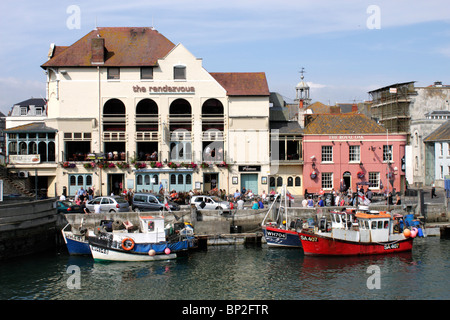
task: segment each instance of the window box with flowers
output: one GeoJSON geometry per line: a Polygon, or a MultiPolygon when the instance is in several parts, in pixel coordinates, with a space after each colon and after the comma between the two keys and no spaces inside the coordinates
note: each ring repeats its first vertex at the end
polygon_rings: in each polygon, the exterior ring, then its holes
{"type": "Polygon", "coordinates": [[[210,166],[208,163],[204,162],[203,161],[200,165],[201,168],[204,169],[211,167],[210,166]]]}
{"type": "Polygon", "coordinates": [[[88,169],[92,169],[95,168],[96,165],[95,162],[87,162],[89,163],[85,163],[83,164],[84,168],[88,169]]]}
{"type": "Polygon", "coordinates": [[[75,168],[76,166],[76,164],[75,163],[71,163],[67,161],[64,162],[60,165],[64,168],[75,168]]]}
{"type": "Polygon", "coordinates": [[[138,169],[142,169],[147,167],[146,163],[140,162],[135,162],[134,165],[135,168],[138,169]]]}
{"type": "Polygon", "coordinates": [[[167,165],[168,167],[174,169],[179,168],[179,165],[173,162],[169,162],[167,165]]]}
{"type": "Polygon", "coordinates": [[[215,165],[217,165],[217,167],[219,167],[228,168],[228,164],[224,161],[215,165]]]}
{"type": "Polygon", "coordinates": [[[364,178],[365,174],[363,171],[359,171],[358,173],[357,171],[357,177],[361,179],[364,178]]]}
{"type": "Polygon", "coordinates": [[[150,167],[153,168],[162,168],[163,166],[164,165],[160,162],[152,161],[150,163],[150,167]]]}
{"type": "Polygon", "coordinates": [[[126,162],[119,162],[115,165],[120,169],[126,169],[130,167],[130,165],[126,162]]]}

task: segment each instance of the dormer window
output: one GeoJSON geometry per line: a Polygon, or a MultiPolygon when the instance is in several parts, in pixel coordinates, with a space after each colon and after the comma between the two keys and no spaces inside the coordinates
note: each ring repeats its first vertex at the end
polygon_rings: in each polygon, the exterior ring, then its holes
{"type": "Polygon", "coordinates": [[[177,80],[186,80],[186,66],[182,65],[177,65],[175,66],[174,67],[174,79],[177,80]]]}
{"type": "Polygon", "coordinates": [[[22,116],[26,116],[28,111],[28,108],[26,107],[20,107],[20,115],[22,116]]]}

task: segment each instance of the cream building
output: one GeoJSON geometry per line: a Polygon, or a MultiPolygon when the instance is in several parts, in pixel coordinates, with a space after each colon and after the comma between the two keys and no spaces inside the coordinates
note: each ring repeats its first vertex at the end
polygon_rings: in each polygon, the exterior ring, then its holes
{"type": "MultiPolygon", "coordinates": [[[[46,180],[49,197],[65,193],[73,196],[78,189],[94,187],[97,195],[116,193],[122,188],[130,188],[136,191],[150,190],[158,191],[161,183],[165,188],[179,192],[193,190],[208,191],[214,188],[223,189],[229,194],[244,187],[260,194],[266,186],[270,172],[269,137],[269,92],[265,73],[211,73],[203,68],[201,59],[195,57],[181,44],[175,45],[153,28],[97,28],[70,46],[66,47],[52,45],[49,52],[49,60],[41,66],[47,73],[47,116],[41,129],[54,133],[55,159],[40,159],[39,163],[29,161],[37,151],[30,148],[8,149],[8,156],[23,155],[8,163],[9,170],[28,171],[30,178],[46,180]]],[[[25,128],[23,132],[10,121],[6,130],[13,130],[20,141],[30,146],[29,132],[33,137],[33,128],[25,128]]],[[[14,136],[7,136],[7,143],[11,143],[14,136]]]]}

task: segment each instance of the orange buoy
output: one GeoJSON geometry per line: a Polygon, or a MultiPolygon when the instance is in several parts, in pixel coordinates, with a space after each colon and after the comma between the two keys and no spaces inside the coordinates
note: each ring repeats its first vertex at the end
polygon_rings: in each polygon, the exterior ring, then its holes
{"type": "Polygon", "coordinates": [[[411,231],[409,229],[405,229],[403,232],[403,235],[406,237],[410,237],[411,235],[411,231]]]}

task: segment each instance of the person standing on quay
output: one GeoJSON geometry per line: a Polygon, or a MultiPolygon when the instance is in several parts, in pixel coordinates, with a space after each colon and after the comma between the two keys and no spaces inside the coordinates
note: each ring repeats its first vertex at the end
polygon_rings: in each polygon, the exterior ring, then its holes
{"type": "Polygon", "coordinates": [[[437,197],[435,189],[435,184],[433,181],[431,192],[431,198],[436,197],[437,197]]]}

